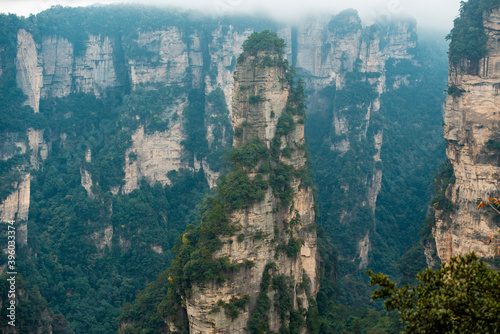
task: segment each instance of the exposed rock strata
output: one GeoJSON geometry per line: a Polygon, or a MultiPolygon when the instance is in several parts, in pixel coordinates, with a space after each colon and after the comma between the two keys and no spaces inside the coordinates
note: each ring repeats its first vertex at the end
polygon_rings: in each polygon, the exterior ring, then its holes
{"type": "Polygon", "coordinates": [[[487,44],[488,56],[480,60],[478,75],[469,75],[465,69],[450,67],[449,84],[465,91],[459,96],[448,95],[444,110],[444,136],[447,142],[446,154],[453,167],[455,182],[446,191],[447,199],[454,203],[454,208],[450,211],[437,210],[433,233],[436,243],[438,255],[441,260],[446,261],[451,257],[475,251],[478,256],[487,258],[492,256],[492,246],[486,242],[490,236],[496,235],[500,227],[500,220],[498,214],[489,209],[478,211],[478,201],[500,196],[499,181],[500,177],[499,152],[488,147],[488,143],[500,141],[499,133],[500,115],[500,47],[497,40],[500,35],[500,10],[497,8],[486,14],[483,21],[488,40],[487,44]]]}
{"type": "MultiPolygon", "coordinates": [[[[312,190],[309,186],[301,187],[298,178],[291,182],[294,192],[292,206],[281,207],[270,186],[266,190],[264,199],[246,209],[233,212],[230,217],[230,224],[241,226],[238,236],[220,236],[221,241],[225,244],[213,256],[217,258],[226,257],[234,264],[253,262],[251,267],[246,266],[231,274],[230,278],[222,283],[211,283],[207,285],[194,285],[189,296],[186,300],[186,309],[189,320],[189,329],[191,333],[248,333],[247,327],[252,310],[256,307],[257,299],[261,290],[260,286],[266,265],[276,263],[275,276],[284,275],[291,280],[293,307],[296,311],[300,307],[307,309],[309,305],[308,296],[315,296],[319,288],[319,259],[316,232],[314,228],[314,200],[312,190]],[[232,298],[237,298],[246,295],[251,297],[249,304],[232,320],[224,311],[213,312],[219,303],[230,303],[232,298]],[[302,245],[297,255],[290,256],[276,248],[279,244],[287,244],[291,237],[302,239],[302,245]],[[290,233],[286,232],[287,223],[300,216],[299,226],[292,227],[290,233]],[[308,291],[298,287],[305,280],[308,284],[308,291]]],[[[258,57],[246,54],[243,62],[237,66],[235,74],[235,91],[233,97],[233,124],[235,129],[243,128],[241,136],[235,135],[233,145],[237,148],[247,143],[256,137],[263,141],[269,148],[276,133],[276,127],[279,117],[286,110],[290,89],[286,82],[284,69],[280,66],[267,67],[258,65],[267,53],[259,51],[258,57]],[[258,94],[260,98],[258,103],[250,103],[250,97],[258,94]]],[[[288,135],[282,137],[282,147],[289,145],[294,148],[294,153],[288,158],[281,157],[281,161],[291,165],[296,169],[305,168],[306,161],[302,147],[304,140],[304,125],[297,123],[295,130],[288,135]]],[[[269,311],[269,329],[277,333],[283,324],[278,311],[273,305],[269,311]]],[[[268,297],[273,298],[275,292],[270,292],[268,297]]],[[[256,176],[257,171],[252,171],[250,175],[256,176]]],[[[304,326],[300,333],[307,332],[304,326]]],[[[269,177],[268,173],[263,173],[265,178],[269,177]]],[[[294,121],[298,120],[299,116],[294,116],[294,121]]]]}

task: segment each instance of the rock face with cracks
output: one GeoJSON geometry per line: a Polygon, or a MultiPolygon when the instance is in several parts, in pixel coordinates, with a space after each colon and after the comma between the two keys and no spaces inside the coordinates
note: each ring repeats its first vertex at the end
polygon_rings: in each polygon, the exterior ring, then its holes
{"type": "MultiPolygon", "coordinates": [[[[180,291],[189,324],[189,333],[253,333],[263,328],[275,332],[294,326],[302,333],[307,333],[307,312],[319,289],[319,258],[315,225],[314,201],[312,188],[302,182],[296,171],[307,171],[304,144],[303,115],[289,110],[298,107],[291,102],[297,94],[297,88],[291,87],[287,73],[287,65],[278,52],[261,50],[254,52],[244,51],[235,72],[235,88],[233,96],[233,125],[235,130],[234,145],[236,154],[243,151],[258,141],[264,150],[270,152],[270,157],[263,158],[255,165],[241,167],[250,180],[263,179],[262,197],[245,207],[228,212],[228,225],[234,228],[234,233],[219,235],[220,244],[210,257],[217,260],[223,259],[233,267],[224,280],[211,280],[192,283],[190,292],[180,291]],[[292,194],[291,198],[285,202],[274,184],[276,171],[282,166],[296,172],[285,181],[292,194]],[[300,318],[300,326],[289,321],[294,315],[300,318]],[[290,130],[283,132],[283,123],[286,119],[290,130]],[[263,300],[268,300],[264,313],[259,316],[264,304],[263,300]]],[[[170,330],[178,329],[172,322],[170,330]]]]}
{"type": "Polygon", "coordinates": [[[491,209],[478,210],[479,201],[492,197],[498,197],[500,193],[499,184],[500,175],[499,152],[495,145],[500,139],[499,133],[500,115],[500,47],[498,40],[500,33],[500,11],[498,7],[484,14],[483,23],[488,40],[486,46],[488,55],[479,61],[479,69],[475,75],[470,74],[466,66],[450,66],[449,85],[462,93],[448,95],[444,109],[444,136],[447,142],[446,154],[453,168],[455,181],[446,191],[446,198],[454,204],[452,210],[437,210],[433,235],[435,239],[439,258],[444,262],[452,257],[474,251],[479,257],[487,258],[492,256],[492,246],[486,242],[489,237],[496,234],[500,227],[500,216],[491,209]]]}

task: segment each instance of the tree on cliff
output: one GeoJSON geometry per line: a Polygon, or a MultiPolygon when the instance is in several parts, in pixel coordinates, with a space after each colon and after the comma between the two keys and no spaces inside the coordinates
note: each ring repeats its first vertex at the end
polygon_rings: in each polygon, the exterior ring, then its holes
{"type": "Polygon", "coordinates": [[[407,323],[406,333],[495,333],[500,332],[500,272],[488,269],[487,265],[478,259],[475,253],[464,256],[454,257],[442,265],[441,269],[436,272],[430,269],[423,270],[416,276],[420,283],[415,287],[405,286],[401,288],[396,288],[396,284],[390,280],[388,276],[380,273],[374,275],[370,270],[366,272],[371,278],[370,285],[378,285],[383,288],[375,291],[372,296],[373,299],[386,299],[385,306],[387,310],[397,310],[401,315],[401,319],[407,323]]]}
{"type": "Polygon", "coordinates": [[[460,15],[454,21],[454,26],[450,33],[445,38],[450,41],[449,54],[450,63],[454,66],[459,65],[461,61],[466,60],[471,62],[469,69],[470,74],[477,74],[479,60],[484,57],[487,53],[486,45],[488,38],[485,32],[483,24],[483,17],[484,13],[499,5],[500,0],[470,0],[461,2],[460,15]]]}

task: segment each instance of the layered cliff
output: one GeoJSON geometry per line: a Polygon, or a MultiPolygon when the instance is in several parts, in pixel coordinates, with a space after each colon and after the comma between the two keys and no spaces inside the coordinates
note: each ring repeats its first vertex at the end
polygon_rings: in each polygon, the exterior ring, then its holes
{"type": "MultiPolygon", "coordinates": [[[[293,329],[298,332],[306,333],[311,318],[308,314],[319,288],[319,259],[315,226],[314,200],[305,158],[304,119],[305,113],[304,96],[301,86],[296,86],[282,55],[283,41],[267,30],[260,34],[253,34],[244,45],[244,52],[239,58],[235,73],[235,87],[233,98],[234,151],[231,156],[232,171],[220,181],[216,195],[207,202],[200,227],[186,232],[170,273],[170,287],[183,301],[181,308],[186,310],[190,333],[259,333],[265,330],[276,331],[293,329]]],[[[170,321],[170,330],[180,329],[178,321],[170,321]]]]}
{"type": "MultiPolygon", "coordinates": [[[[435,226],[432,231],[436,244],[439,258],[446,262],[450,257],[468,253],[473,251],[480,257],[488,258],[492,257],[492,247],[487,242],[488,238],[496,234],[500,225],[498,214],[492,210],[478,210],[478,203],[490,197],[498,197],[499,191],[498,181],[500,176],[498,141],[499,143],[500,97],[498,91],[500,83],[500,47],[497,40],[500,35],[500,8],[493,6],[476,15],[483,15],[479,19],[484,30],[485,44],[474,51],[478,53],[483,46],[486,56],[478,58],[459,55],[459,62],[455,61],[454,54],[450,52],[449,92],[444,109],[444,137],[446,141],[446,153],[453,171],[452,181],[445,191],[445,199],[437,203],[435,226]]],[[[456,29],[473,15],[466,7],[460,19],[455,22],[455,29],[451,32],[457,44],[462,37],[456,29]]]]}

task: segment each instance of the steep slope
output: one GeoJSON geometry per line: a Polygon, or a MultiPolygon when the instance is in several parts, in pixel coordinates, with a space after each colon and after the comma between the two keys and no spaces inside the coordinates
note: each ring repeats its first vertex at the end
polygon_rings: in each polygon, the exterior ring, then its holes
{"type": "Polygon", "coordinates": [[[432,231],[436,243],[438,255],[441,260],[446,261],[451,257],[475,251],[478,256],[486,258],[492,257],[492,248],[487,242],[489,237],[496,234],[500,225],[499,215],[490,209],[478,211],[477,206],[479,201],[499,195],[498,181],[500,176],[498,141],[499,143],[500,99],[498,92],[500,76],[500,48],[498,44],[500,12],[498,1],[470,1],[462,5],[461,15],[455,22],[455,26],[451,33],[452,41],[450,48],[449,92],[444,109],[444,136],[446,140],[446,152],[452,171],[451,183],[443,192],[444,196],[434,203],[436,207],[435,217],[435,226],[432,231]],[[472,41],[468,49],[459,49],[460,42],[472,41]]]}
{"type": "MultiPolygon", "coordinates": [[[[283,42],[274,33],[264,32],[252,35],[243,45],[244,52],[239,58],[235,73],[235,88],[233,100],[234,151],[231,156],[233,170],[221,180],[215,198],[209,199],[199,228],[185,232],[170,274],[172,283],[169,287],[184,301],[191,333],[259,333],[263,330],[290,330],[308,332],[306,325],[308,311],[319,288],[319,261],[314,214],[314,202],[311,185],[307,183],[308,169],[306,163],[304,144],[304,118],[305,114],[304,95],[300,85],[296,86],[282,54],[283,42]]],[[[175,329],[175,322],[170,322],[171,330],[175,329]]]]}

